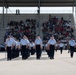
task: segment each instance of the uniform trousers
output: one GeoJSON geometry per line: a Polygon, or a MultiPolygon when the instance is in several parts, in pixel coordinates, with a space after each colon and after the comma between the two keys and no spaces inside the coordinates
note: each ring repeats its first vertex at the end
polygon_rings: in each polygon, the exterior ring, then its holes
{"type": "Polygon", "coordinates": [[[27,58],[30,57],[30,51],[29,47],[25,50],[27,50],[27,58]]]}
{"type": "Polygon", "coordinates": [[[15,52],[16,53],[16,57],[19,57],[19,49],[17,48],[15,52]]]}
{"type": "Polygon", "coordinates": [[[51,50],[46,50],[48,57],[50,57],[50,52],[49,51],[51,50]]]}
{"type": "Polygon", "coordinates": [[[35,50],[32,46],[31,48],[31,52],[30,50],[32,56],[33,55],[35,54],[35,50]]]}
{"type": "Polygon", "coordinates": [[[15,51],[15,47],[13,47],[12,52],[12,58],[15,58],[16,56],[15,51]]]}
{"type": "Polygon", "coordinates": [[[22,45],[22,51],[21,49],[22,59],[25,59],[29,56],[27,56],[28,52],[27,51],[26,45],[22,45]]]}
{"type": "Polygon", "coordinates": [[[54,45],[50,45],[50,49],[49,53],[50,59],[54,59],[54,52],[55,46],[54,45]]]}
{"type": "Polygon", "coordinates": [[[70,55],[72,59],[74,54],[75,49],[74,46],[70,46],[70,55]]]}
{"type": "Polygon", "coordinates": [[[11,60],[12,58],[12,52],[11,47],[7,47],[7,60],[11,60]]]}
{"type": "Polygon", "coordinates": [[[36,45],[36,59],[40,59],[41,55],[41,50],[40,45],[36,45]]]}
{"type": "Polygon", "coordinates": [[[60,52],[62,55],[63,48],[64,47],[60,47],[60,52]]]}

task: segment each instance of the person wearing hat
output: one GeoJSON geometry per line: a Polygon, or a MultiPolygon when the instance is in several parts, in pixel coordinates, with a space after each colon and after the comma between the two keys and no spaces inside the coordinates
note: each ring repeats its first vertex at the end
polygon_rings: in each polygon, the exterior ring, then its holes
{"type": "Polygon", "coordinates": [[[27,59],[27,50],[28,44],[27,37],[24,35],[20,42],[21,46],[21,48],[22,60],[27,59]]]}
{"type": "Polygon", "coordinates": [[[73,37],[71,37],[71,39],[69,41],[70,50],[70,54],[71,58],[73,58],[75,47],[74,49],[75,45],[75,41],[73,37]]]}
{"type": "Polygon", "coordinates": [[[9,36],[8,36],[5,43],[6,47],[5,45],[5,50],[7,50],[7,60],[11,60],[12,58],[12,54],[13,42],[11,41],[9,36]]]}
{"type": "Polygon", "coordinates": [[[54,36],[51,36],[48,42],[49,50],[50,50],[49,53],[50,59],[54,59],[54,53],[56,41],[54,38],[54,36]]]}
{"type": "Polygon", "coordinates": [[[12,35],[8,36],[10,37],[10,39],[13,43],[12,54],[12,58],[15,58],[16,56],[15,47],[16,43],[15,39],[12,35]]]}
{"type": "Polygon", "coordinates": [[[36,54],[36,59],[40,59],[41,55],[42,43],[42,41],[39,35],[38,35],[35,41],[36,54]]]}
{"type": "Polygon", "coordinates": [[[30,48],[29,50],[30,46],[30,42],[28,38],[26,36],[27,42],[27,46],[26,51],[27,49],[26,54],[27,59],[29,56],[30,58],[30,48]]]}

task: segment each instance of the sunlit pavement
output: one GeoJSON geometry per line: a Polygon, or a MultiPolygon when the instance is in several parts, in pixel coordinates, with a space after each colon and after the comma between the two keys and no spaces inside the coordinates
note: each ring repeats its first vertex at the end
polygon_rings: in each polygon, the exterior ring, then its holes
{"type": "Polygon", "coordinates": [[[55,51],[55,56],[54,60],[50,60],[44,51],[40,60],[36,60],[36,55],[34,55],[30,57],[26,60],[22,60],[21,57],[21,56],[10,61],[7,61],[6,58],[6,53],[3,52],[3,54],[1,51],[0,56],[0,75],[76,75],[76,53],[74,54],[74,58],[70,58],[70,54],[68,54],[68,51],[63,51],[63,54],[60,54],[60,51],[56,52],[55,51]]]}

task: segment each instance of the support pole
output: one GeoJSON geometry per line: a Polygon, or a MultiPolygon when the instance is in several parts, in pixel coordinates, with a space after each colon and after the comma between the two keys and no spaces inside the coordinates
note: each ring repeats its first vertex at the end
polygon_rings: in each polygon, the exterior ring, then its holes
{"type": "Polygon", "coordinates": [[[74,15],[75,19],[74,18],[75,22],[75,28],[76,26],[76,6],[75,9],[74,15]]]}
{"type": "Polygon", "coordinates": [[[6,15],[8,12],[7,8],[8,9],[6,6],[6,15]]]}
{"type": "MultiPolygon", "coordinates": [[[[7,52],[5,50],[5,59],[7,59],[7,52]]],[[[6,16],[8,12],[8,7],[6,7],[6,16]]]]}
{"type": "Polygon", "coordinates": [[[38,34],[40,34],[40,0],[38,0],[38,13],[37,11],[38,15],[38,34]]]}
{"type": "Polygon", "coordinates": [[[4,5],[3,7],[3,28],[4,26],[4,5]]]}
{"type": "Polygon", "coordinates": [[[72,12],[74,15],[74,5],[72,8],[72,12]]]}

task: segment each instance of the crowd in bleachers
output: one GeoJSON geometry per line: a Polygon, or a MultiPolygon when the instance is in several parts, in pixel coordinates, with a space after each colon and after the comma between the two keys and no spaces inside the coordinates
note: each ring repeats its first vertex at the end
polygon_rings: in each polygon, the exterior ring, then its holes
{"type": "Polygon", "coordinates": [[[5,36],[5,40],[7,37],[7,36],[11,34],[12,35],[15,37],[20,39],[23,35],[26,35],[30,41],[32,40],[33,42],[36,36],[36,20],[34,19],[27,19],[24,21],[21,20],[20,22],[16,21],[10,21],[7,25],[5,36]]]}
{"type": "MultiPolygon", "coordinates": [[[[65,49],[67,45],[67,41],[71,38],[69,37],[74,37],[74,30],[72,26],[74,25],[71,25],[71,19],[66,20],[62,17],[59,19],[58,17],[49,15],[49,20],[43,23],[42,25],[43,29],[42,28],[43,36],[43,44],[46,44],[47,43],[47,39],[48,41],[51,35],[54,35],[55,38],[58,43],[60,40],[65,44],[65,49]]],[[[34,41],[36,37],[36,21],[37,23],[36,19],[27,19],[24,21],[21,20],[20,22],[16,21],[10,21],[7,25],[5,36],[5,40],[9,34],[10,36],[10,34],[19,39],[22,39],[20,38],[24,35],[26,35],[30,41],[34,41]]]]}
{"type": "MultiPolygon", "coordinates": [[[[71,20],[65,20],[62,16],[60,20],[55,16],[53,16],[49,15],[49,20],[43,23],[42,25],[43,29],[42,28],[43,36],[43,40],[48,40],[53,33],[56,40],[57,41],[61,39],[64,40],[68,39],[70,37],[74,37],[74,33],[73,35],[74,31],[75,30],[71,27],[72,25],[71,24],[71,20]]],[[[36,36],[36,19],[26,19],[24,23],[22,20],[20,22],[16,21],[10,21],[7,26],[5,37],[6,40],[6,37],[10,34],[11,34],[16,37],[20,37],[21,38],[24,33],[28,38],[31,42],[31,39],[33,42],[36,36]]]]}
{"type": "Polygon", "coordinates": [[[48,40],[49,39],[51,35],[55,35],[54,36],[56,40],[56,41],[63,40],[65,41],[66,40],[70,38],[70,37],[74,37],[74,33],[73,35],[74,31],[74,30],[72,26],[74,25],[71,25],[71,20],[70,19],[66,20],[62,17],[60,18],[62,19],[60,19],[55,16],[53,16],[49,15],[49,20],[43,23],[42,25],[43,29],[42,28],[43,36],[43,40],[48,40]]]}

